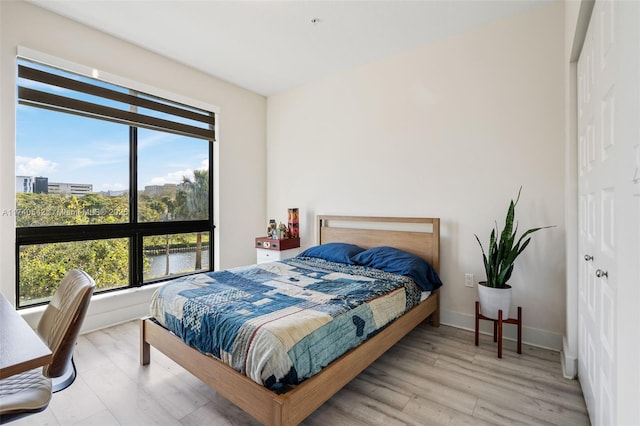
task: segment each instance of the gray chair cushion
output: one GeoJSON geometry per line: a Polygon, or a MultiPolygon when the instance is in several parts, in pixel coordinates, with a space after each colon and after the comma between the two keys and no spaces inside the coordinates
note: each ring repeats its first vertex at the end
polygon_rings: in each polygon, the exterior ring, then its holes
{"type": "Polygon", "coordinates": [[[18,412],[24,412],[37,411],[46,408],[52,396],[51,387],[51,379],[44,376],[41,368],[35,369],[0,380],[0,414],[10,414],[18,412]]]}

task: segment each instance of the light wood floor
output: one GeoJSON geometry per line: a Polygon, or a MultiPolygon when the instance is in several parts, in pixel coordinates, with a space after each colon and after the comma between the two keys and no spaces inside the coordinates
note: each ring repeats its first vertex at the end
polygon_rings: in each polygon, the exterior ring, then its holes
{"type": "MultiPolygon", "coordinates": [[[[505,341],[502,360],[497,359],[495,345],[490,336],[482,336],[480,346],[474,347],[473,333],[446,326],[438,328],[423,325],[417,328],[307,419],[304,425],[487,425],[491,424],[574,425],[588,425],[589,421],[579,383],[562,378],[559,353],[523,345],[523,355],[516,355],[514,342],[505,341]]],[[[150,366],[142,367],[138,363],[139,344],[138,322],[134,321],[81,336],[74,355],[79,375],[71,387],[55,395],[46,411],[14,421],[12,425],[253,425],[258,423],[169,359],[152,348],[150,366]]]]}

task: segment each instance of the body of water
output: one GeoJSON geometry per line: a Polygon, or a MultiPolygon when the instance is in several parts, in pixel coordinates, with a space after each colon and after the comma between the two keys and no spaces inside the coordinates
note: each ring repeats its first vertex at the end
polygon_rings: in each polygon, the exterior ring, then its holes
{"type": "MultiPolygon", "coordinates": [[[[169,260],[170,274],[175,274],[185,272],[191,272],[195,270],[195,264],[196,252],[194,251],[187,252],[169,253],[169,260]]],[[[150,261],[150,272],[145,274],[145,278],[150,277],[160,277],[165,275],[166,269],[166,255],[164,254],[159,255],[147,256],[150,261]]],[[[202,250],[202,269],[209,269],[209,249],[202,250]]]]}

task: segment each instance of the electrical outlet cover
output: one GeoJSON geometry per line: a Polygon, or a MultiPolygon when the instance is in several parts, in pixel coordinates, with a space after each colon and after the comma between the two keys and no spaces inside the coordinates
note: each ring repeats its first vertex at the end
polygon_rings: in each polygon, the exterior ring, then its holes
{"type": "Polygon", "coordinates": [[[474,285],[474,275],[470,273],[465,273],[465,283],[464,283],[466,287],[473,287],[474,285]]]}

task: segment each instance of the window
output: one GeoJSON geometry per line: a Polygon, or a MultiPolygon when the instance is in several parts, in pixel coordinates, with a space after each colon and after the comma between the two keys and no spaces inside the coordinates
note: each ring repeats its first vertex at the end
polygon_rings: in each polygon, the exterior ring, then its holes
{"type": "Polygon", "coordinates": [[[16,174],[17,306],[24,307],[47,302],[56,290],[55,286],[69,269],[82,268],[95,278],[97,293],[138,286],[177,276],[211,269],[213,262],[213,143],[215,139],[215,117],[214,113],[24,59],[18,59],[18,95],[16,137],[16,174]]]}

